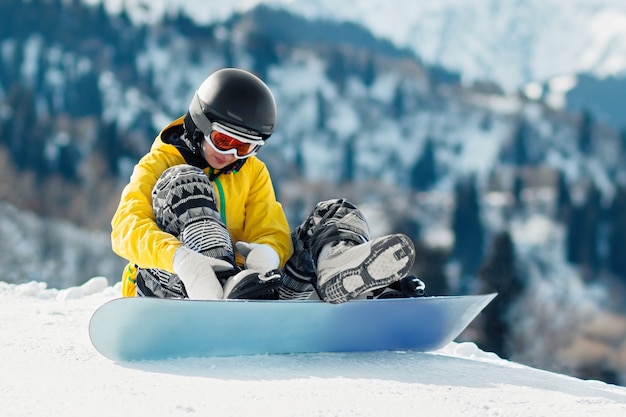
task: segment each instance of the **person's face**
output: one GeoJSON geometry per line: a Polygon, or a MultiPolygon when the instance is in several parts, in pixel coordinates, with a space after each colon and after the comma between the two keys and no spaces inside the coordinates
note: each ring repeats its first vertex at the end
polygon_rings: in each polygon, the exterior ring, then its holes
{"type": "Polygon", "coordinates": [[[202,144],[203,155],[205,159],[212,168],[217,169],[222,169],[235,162],[237,159],[234,155],[230,154],[224,154],[217,151],[210,146],[205,140],[202,144]]]}
{"type": "Polygon", "coordinates": [[[238,159],[244,159],[255,154],[264,143],[261,136],[254,136],[248,135],[244,137],[221,124],[214,122],[212,125],[212,130],[209,135],[205,136],[202,144],[203,156],[212,168],[217,169],[222,169],[233,163],[238,159]]]}

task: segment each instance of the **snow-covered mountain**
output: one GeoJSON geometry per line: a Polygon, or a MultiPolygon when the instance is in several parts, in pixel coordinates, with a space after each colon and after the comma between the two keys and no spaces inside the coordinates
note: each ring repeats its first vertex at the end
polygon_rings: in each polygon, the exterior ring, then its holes
{"type": "MultiPolygon", "coordinates": [[[[116,12],[124,2],[136,21],[156,21],[165,13],[173,13],[180,8],[197,21],[206,23],[220,21],[233,13],[246,11],[261,3],[283,8],[306,17],[358,23],[369,29],[373,34],[392,41],[400,47],[408,47],[428,63],[459,71],[467,81],[481,80],[495,82],[510,90],[532,81],[542,82],[561,75],[579,73],[590,73],[600,77],[624,74],[626,70],[626,3],[620,0],[476,0],[472,1],[458,0],[422,1],[404,0],[364,0],[339,2],[335,0],[237,0],[215,1],[193,0],[157,1],[137,1],[101,0],[105,2],[109,10],[116,12]]],[[[100,0],[85,0],[91,4],[100,0]]]]}
{"type": "MultiPolygon", "coordinates": [[[[314,202],[341,194],[355,201],[376,201],[369,210],[377,220],[375,234],[387,233],[397,219],[408,217],[423,224],[424,237],[450,241],[429,229],[447,230],[451,205],[418,212],[409,208],[415,203],[405,200],[406,190],[419,188],[410,182],[425,177],[420,160],[429,148],[434,162],[430,167],[431,184],[418,186],[424,189],[433,186],[438,192],[451,193],[457,181],[474,174],[484,188],[495,181],[501,185],[495,189],[510,191],[514,174],[510,165],[548,165],[553,171],[563,171],[571,183],[593,181],[610,200],[620,177],[626,177],[619,142],[612,131],[598,130],[595,141],[583,151],[579,150],[577,118],[545,111],[540,103],[529,103],[517,97],[459,88],[456,82],[445,82],[415,59],[364,50],[363,44],[349,44],[349,35],[363,37],[364,30],[309,23],[292,15],[257,9],[225,22],[233,11],[248,10],[256,2],[106,2],[108,10],[115,14],[124,3],[133,19],[155,21],[165,14],[172,19],[160,25],[133,29],[124,19],[110,19],[98,10],[75,15],[94,21],[90,27],[76,26],[86,41],[80,42],[59,30],[57,21],[72,10],[54,13],[32,30],[25,29],[29,16],[21,16],[20,25],[2,39],[3,61],[3,139],[11,146],[13,155],[50,164],[46,177],[54,167],[63,167],[86,184],[85,193],[91,193],[97,184],[118,174],[125,182],[136,159],[146,150],[158,130],[185,111],[195,88],[212,70],[233,65],[259,70],[276,95],[279,109],[278,128],[262,158],[268,165],[293,225],[314,202]],[[299,29],[313,32],[325,30],[337,35],[333,47],[301,42],[291,35],[299,29]],[[220,21],[216,25],[198,28],[175,18],[179,7],[195,11],[194,19],[220,21]],[[33,122],[33,112],[43,120],[37,134],[26,140],[20,125],[33,122]],[[74,113],[80,122],[61,121],[47,126],[44,115],[74,113]],[[107,163],[117,171],[100,174],[91,157],[101,156],[104,148],[107,163]],[[297,180],[313,183],[349,183],[345,188],[303,187],[297,180]],[[126,135],[115,138],[107,122],[126,135]],[[514,160],[522,147],[525,161],[514,160]],[[264,39],[266,43],[254,43],[255,37],[264,39]]],[[[95,215],[102,197],[97,195],[88,211],[79,200],[77,212],[95,215]]],[[[502,228],[500,215],[485,216],[491,230],[502,228]]],[[[104,188],[100,193],[111,202],[111,188],[104,188]]]]}
{"type": "MultiPolygon", "coordinates": [[[[427,62],[460,71],[467,80],[495,81],[509,90],[532,80],[545,80],[557,75],[588,71],[600,75],[623,73],[626,68],[626,3],[615,0],[538,0],[510,1],[488,0],[469,1],[460,0],[387,2],[383,0],[362,0],[340,8],[336,1],[317,0],[318,7],[301,10],[310,15],[360,22],[379,36],[391,39],[398,45],[410,47],[427,62]]],[[[288,3],[288,9],[297,12],[305,1],[288,3]]]]}
{"type": "Polygon", "coordinates": [[[572,111],[589,110],[601,121],[623,129],[626,125],[622,112],[626,69],[626,3],[619,0],[540,0],[518,1],[478,0],[469,2],[461,0],[423,1],[400,0],[391,2],[384,0],[361,0],[353,2],[339,2],[332,0],[239,0],[217,1],[189,0],[154,1],[84,0],[89,3],[104,1],[110,12],[119,12],[123,4],[135,22],[156,22],[164,16],[184,12],[198,23],[209,24],[223,21],[235,13],[244,13],[262,3],[314,20],[322,19],[337,22],[350,22],[361,25],[379,37],[393,42],[397,47],[410,49],[427,64],[458,72],[465,83],[491,82],[510,93],[531,83],[541,87],[535,90],[552,105],[572,111]],[[563,90],[560,80],[564,77],[574,80],[563,90]]]}

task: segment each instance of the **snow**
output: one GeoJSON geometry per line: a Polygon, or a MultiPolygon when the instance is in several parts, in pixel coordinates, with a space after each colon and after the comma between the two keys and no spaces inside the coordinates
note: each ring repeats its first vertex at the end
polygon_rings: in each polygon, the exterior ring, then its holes
{"type": "Polygon", "coordinates": [[[120,296],[119,284],[111,288],[104,277],[96,277],[79,286],[62,290],[48,289],[44,283],[11,284],[0,282],[0,314],[3,318],[0,346],[0,401],[3,416],[128,416],[141,415],[164,416],[195,415],[231,416],[252,415],[291,416],[463,416],[626,416],[626,388],[595,381],[587,381],[535,369],[502,359],[481,350],[471,343],[452,343],[440,351],[429,353],[404,352],[339,353],[212,358],[116,363],[98,354],[90,344],[87,328],[90,316],[104,302],[120,296]]]}

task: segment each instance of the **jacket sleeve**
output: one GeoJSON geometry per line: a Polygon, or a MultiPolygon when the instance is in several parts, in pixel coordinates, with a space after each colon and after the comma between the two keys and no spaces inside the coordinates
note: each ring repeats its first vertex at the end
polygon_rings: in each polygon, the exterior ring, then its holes
{"type": "Polygon", "coordinates": [[[289,226],[282,206],[276,199],[270,176],[265,164],[260,163],[252,165],[255,171],[252,180],[251,188],[246,207],[246,215],[244,229],[244,240],[255,243],[266,244],[275,249],[279,256],[282,268],[293,253],[293,248],[289,226]]]}
{"type": "Polygon", "coordinates": [[[158,138],[150,152],[143,157],[135,167],[129,183],[122,192],[120,202],[111,223],[112,227],[111,239],[113,252],[143,268],[158,268],[173,272],[172,267],[174,253],[182,243],[172,235],[162,231],[157,226],[152,206],[152,190],[160,176],[167,168],[184,162],[176,151],[168,152],[165,148],[171,145],[163,145],[158,138]]]}

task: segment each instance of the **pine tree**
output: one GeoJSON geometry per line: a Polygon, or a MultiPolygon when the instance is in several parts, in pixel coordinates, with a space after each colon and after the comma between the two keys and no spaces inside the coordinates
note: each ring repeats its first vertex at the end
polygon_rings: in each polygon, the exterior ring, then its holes
{"type": "Polygon", "coordinates": [[[507,321],[507,314],[510,308],[520,296],[525,288],[525,284],[522,280],[518,270],[513,241],[508,230],[494,236],[490,253],[481,267],[479,274],[481,286],[481,293],[497,292],[498,296],[486,307],[482,314],[482,321],[483,339],[479,344],[482,349],[493,352],[503,358],[509,358],[512,353],[507,343],[511,333],[512,324],[507,321]]]}
{"type": "Polygon", "coordinates": [[[8,105],[13,109],[13,116],[9,125],[8,138],[8,143],[17,166],[21,169],[32,168],[40,170],[43,166],[44,139],[35,133],[38,120],[35,101],[35,94],[32,90],[24,88],[18,84],[14,84],[9,93],[7,100],[8,105]]]}
{"type": "Polygon", "coordinates": [[[294,158],[294,164],[296,171],[298,177],[302,178],[305,176],[306,172],[305,160],[302,149],[302,144],[298,142],[296,146],[294,158]]]}
{"type": "Polygon", "coordinates": [[[80,163],[80,152],[76,145],[70,141],[62,146],[59,147],[57,161],[58,172],[63,179],[70,181],[78,181],[79,177],[78,172],[78,167],[80,163]]]}
{"type": "Polygon", "coordinates": [[[587,190],[585,203],[572,209],[568,225],[568,233],[566,241],[566,257],[568,261],[583,268],[583,273],[589,275],[598,269],[600,263],[598,246],[601,215],[601,194],[597,187],[592,183],[587,190]]]}
{"type": "Polygon", "coordinates": [[[67,110],[70,115],[77,117],[92,116],[100,117],[103,109],[103,101],[101,92],[98,85],[98,74],[92,70],[78,77],[66,90],[67,98],[67,110]]]}
{"type": "Polygon", "coordinates": [[[96,150],[102,155],[105,162],[107,171],[115,175],[119,174],[118,163],[118,159],[123,155],[120,135],[119,135],[116,122],[100,122],[96,142],[96,150]]]}
{"type": "Polygon", "coordinates": [[[451,291],[448,279],[444,271],[446,263],[448,260],[449,254],[447,250],[440,248],[434,248],[426,246],[422,241],[415,240],[416,256],[416,260],[412,272],[426,284],[426,292],[429,296],[446,295],[450,295],[451,291]]]}
{"type": "Polygon", "coordinates": [[[516,166],[521,167],[529,164],[528,145],[527,146],[529,132],[529,128],[527,123],[524,119],[518,123],[513,140],[513,154],[514,162],[516,166]]]}
{"type": "Polygon", "coordinates": [[[610,217],[609,232],[609,243],[608,266],[610,271],[626,281],[626,256],[623,255],[626,251],[626,187],[620,186],[617,190],[611,205],[609,212],[610,217]]]}
{"type": "Polygon", "coordinates": [[[395,89],[392,101],[390,107],[391,116],[394,118],[400,118],[404,115],[406,111],[405,107],[405,93],[403,89],[401,84],[398,84],[395,89]]]}
{"type": "Polygon", "coordinates": [[[322,92],[317,90],[315,97],[316,97],[317,111],[317,119],[316,126],[319,131],[323,131],[327,129],[328,112],[327,105],[326,101],[322,92]]]}
{"type": "Polygon", "coordinates": [[[524,180],[522,176],[519,172],[515,177],[513,181],[513,185],[512,192],[516,208],[522,207],[522,194],[524,187],[524,180]]]}
{"type": "Polygon", "coordinates": [[[368,57],[366,60],[363,71],[363,80],[364,84],[368,87],[372,86],[375,80],[377,72],[376,66],[372,57],[368,57]]]}
{"type": "Polygon", "coordinates": [[[591,150],[593,132],[593,119],[591,114],[587,109],[582,112],[578,135],[577,142],[579,150],[584,153],[589,153],[591,150]]]}
{"type": "Polygon", "coordinates": [[[346,84],[348,76],[347,59],[341,51],[337,50],[333,50],[327,60],[328,64],[326,71],[326,73],[330,80],[336,83],[338,91],[341,93],[344,91],[346,84]]]}
{"type": "Polygon", "coordinates": [[[273,40],[261,33],[251,33],[247,39],[246,45],[247,49],[254,58],[253,66],[250,70],[262,79],[268,79],[268,70],[270,66],[277,63],[279,59],[275,47],[273,40]]]}
{"type": "Polygon", "coordinates": [[[580,245],[584,238],[583,224],[584,220],[584,210],[582,206],[578,205],[572,207],[568,219],[567,226],[566,249],[566,259],[569,263],[578,264],[581,262],[582,257],[580,253],[580,245]]]}
{"type": "Polygon", "coordinates": [[[600,264],[599,247],[599,237],[600,225],[602,217],[602,204],[601,202],[602,196],[600,191],[595,184],[592,184],[587,193],[585,208],[585,236],[581,246],[581,250],[583,255],[583,263],[591,273],[597,270],[600,264]]]}
{"type": "Polygon", "coordinates": [[[352,137],[347,140],[344,145],[343,162],[341,166],[342,171],[340,181],[342,184],[354,182],[355,178],[356,166],[356,154],[355,139],[352,137]]]}
{"type": "Polygon", "coordinates": [[[427,190],[436,182],[437,178],[434,144],[432,138],[427,138],[424,148],[420,156],[416,161],[411,170],[410,185],[413,190],[420,191],[427,190]]]}
{"type": "Polygon", "coordinates": [[[471,276],[475,275],[482,259],[485,234],[484,229],[482,224],[479,197],[474,176],[469,179],[456,184],[455,197],[456,205],[453,213],[452,224],[452,228],[455,238],[452,254],[452,256],[460,262],[462,276],[471,276]]]}
{"type": "Polygon", "coordinates": [[[567,224],[572,210],[572,204],[571,195],[567,178],[563,172],[559,171],[558,175],[557,184],[556,209],[556,219],[564,224],[567,224]]]}

